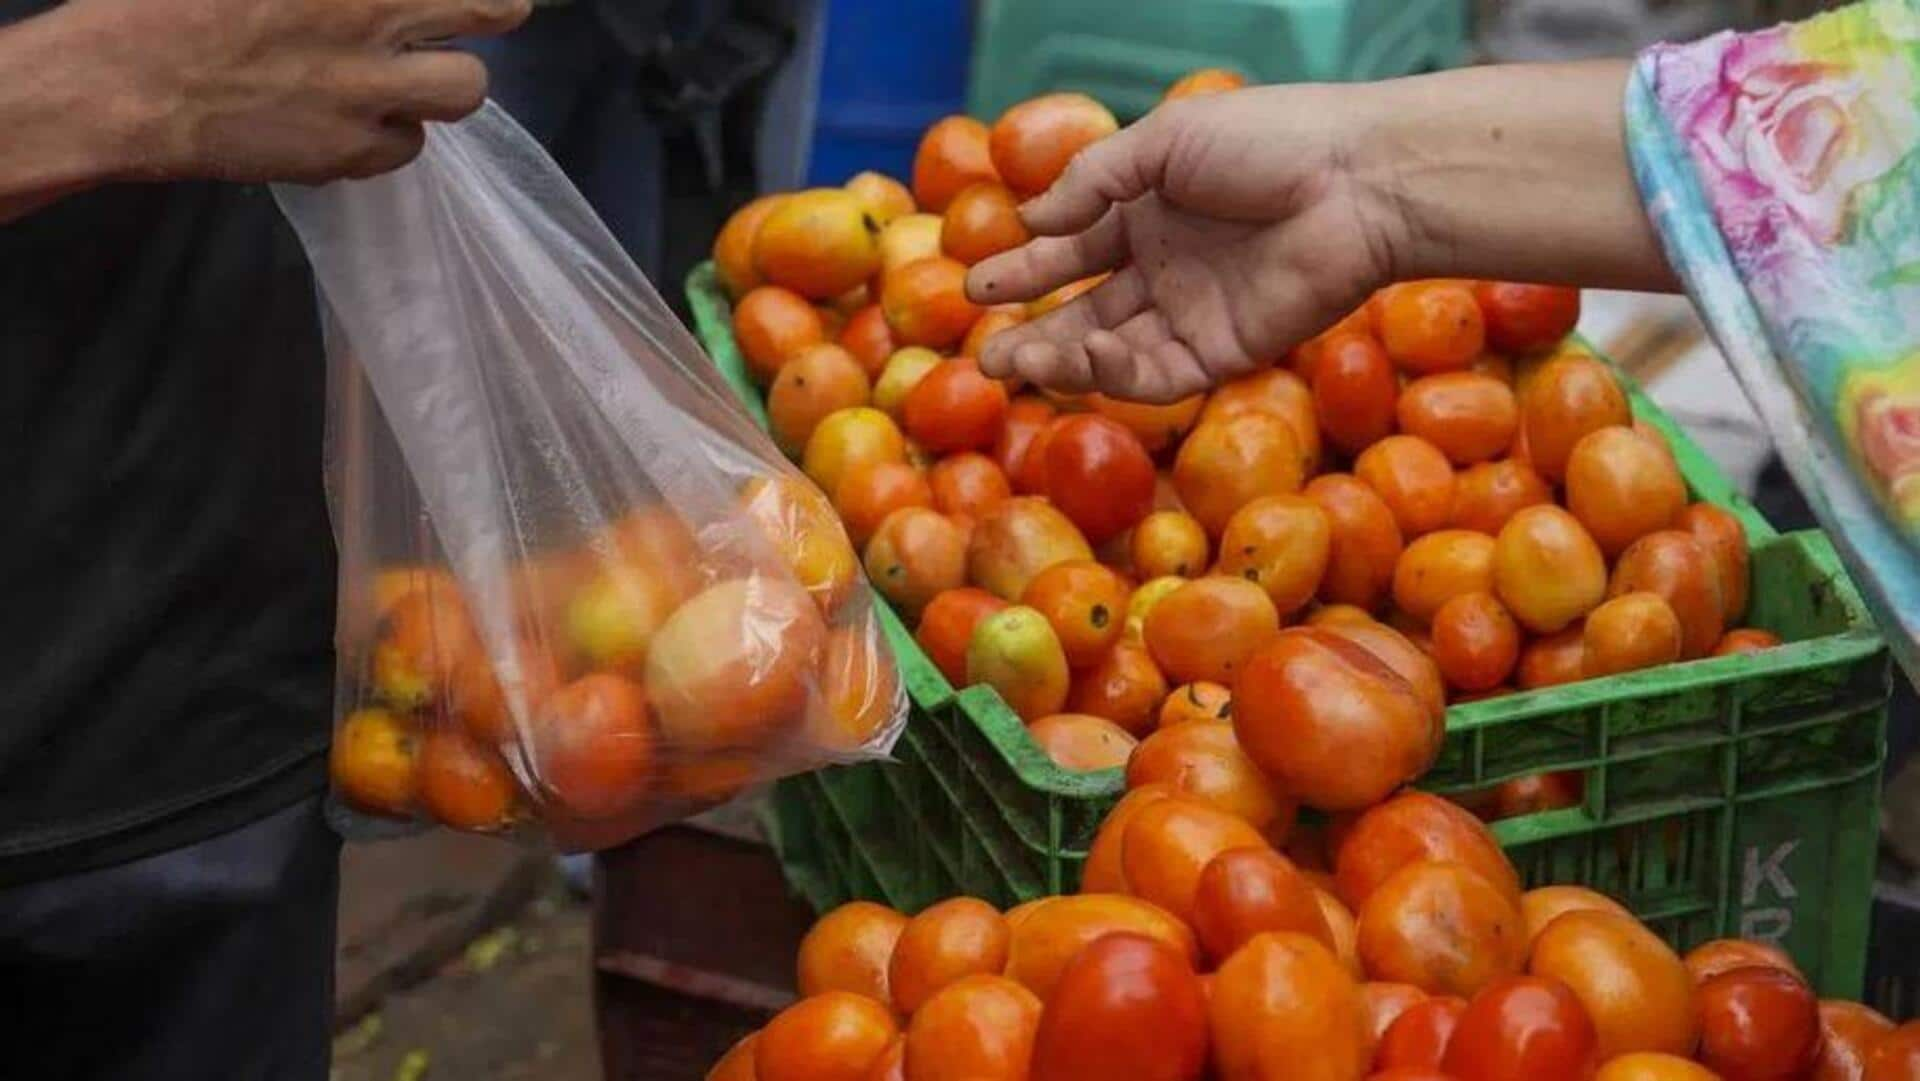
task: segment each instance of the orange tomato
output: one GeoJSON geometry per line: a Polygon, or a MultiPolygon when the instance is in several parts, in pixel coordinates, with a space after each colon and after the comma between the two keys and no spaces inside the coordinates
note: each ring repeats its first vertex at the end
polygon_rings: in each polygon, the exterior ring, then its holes
{"type": "Polygon", "coordinates": [[[1332,632],[1342,628],[1305,627],[1286,630],[1248,659],[1233,685],[1235,731],[1245,752],[1285,790],[1309,806],[1328,811],[1353,810],[1371,805],[1426,771],[1438,753],[1440,732],[1430,707],[1404,678],[1368,650],[1332,632]]]}
{"type": "Polygon", "coordinates": [[[1473,372],[1451,372],[1417,378],[1402,390],[1396,408],[1400,430],[1433,443],[1454,465],[1467,466],[1497,458],[1508,451],[1518,427],[1518,407],[1512,390],[1498,378],[1473,372]]]}
{"type": "Polygon", "coordinates": [[[1301,454],[1291,427],[1285,421],[1264,412],[1249,412],[1200,424],[1183,443],[1175,459],[1173,478],[1181,502],[1212,536],[1220,535],[1235,511],[1260,496],[1298,492],[1304,478],[1301,454]]]}
{"type": "Polygon", "coordinates": [[[1595,1026],[1600,1056],[1606,1059],[1633,1052],[1661,1052],[1682,1057],[1691,1056],[1699,1036],[1693,979],[1676,953],[1635,918],[1611,912],[1587,910],[1568,912],[1557,918],[1533,939],[1527,970],[1534,975],[1560,979],[1580,998],[1595,1026]]]}
{"type": "Polygon", "coordinates": [[[955,196],[974,183],[1000,181],[989,150],[989,132],[984,124],[967,116],[949,116],[936,122],[925,131],[917,148],[912,169],[912,193],[919,208],[936,214],[943,213],[955,196]]]}
{"type": "Polygon", "coordinates": [[[901,462],[906,461],[906,444],[898,428],[887,414],[868,407],[840,409],[820,419],[808,440],[801,461],[804,472],[823,492],[834,492],[845,475],[856,465],[880,461],[901,462]]]}
{"type": "MultiPolygon", "coordinates": [[[[1727,971],[1704,980],[1698,987],[1698,1013],[1700,1032],[1699,1062],[1729,1081],[1753,1081],[1804,1077],[1817,1061],[1821,1036],[1817,1001],[1811,989],[1797,976],[1770,966],[1751,966],[1727,971]]],[[[1890,1037],[1870,1052],[1865,1078],[1877,1081],[1873,1059],[1890,1037]]]]}
{"type": "Polygon", "coordinates": [[[1523,647],[1516,671],[1516,682],[1522,691],[1574,682],[1584,679],[1584,629],[1578,623],[1562,631],[1534,639],[1523,647]]]}
{"type": "Polygon", "coordinates": [[[1226,92],[1247,86],[1247,79],[1238,72],[1223,68],[1201,68],[1188,73],[1171,85],[1162,97],[1162,102],[1226,92]]]}
{"type": "Polygon", "coordinates": [[[1106,107],[1083,93],[1049,93],[1029,99],[1008,108],[992,126],[989,143],[992,163],[1011,190],[1022,198],[1030,198],[1049,188],[1076,154],[1090,144],[1119,130],[1118,122],[1106,107]]]}
{"type": "Polygon", "coordinates": [[[864,565],[873,588],[907,613],[916,613],[939,593],[962,586],[966,579],[968,539],[963,529],[949,518],[925,506],[907,506],[893,511],[885,518],[866,545],[864,565]]]}
{"type": "Polygon", "coordinates": [[[1798,978],[1804,978],[1790,956],[1776,946],[1751,940],[1733,939],[1717,939],[1697,946],[1685,956],[1684,962],[1698,985],[1714,976],[1738,968],[1757,966],[1768,966],[1777,968],[1798,978]]]}
{"type": "Polygon", "coordinates": [[[1570,355],[1548,360],[1527,379],[1521,394],[1521,431],[1526,443],[1528,464],[1545,479],[1556,483],[1564,479],[1574,445],[1591,432],[1613,425],[1632,425],[1632,414],[1627,400],[1612,372],[1601,362],[1588,357],[1570,355]]]}
{"type": "Polygon", "coordinates": [[[871,216],[883,226],[897,217],[914,212],[916,208],[911,191],[905,185],[889,176],[872,170],[864,170],[845,181],[843,188],[860,200],[871,216]]]}
{"type": "Polygon", "coordinates": [[[1375,330],[1385,351],[1398,367],[1411,374],[1420,375],[1465,368],[1485,349],[1485,329],[1480,309],[1469,287],[1449,279],[1406,283],[1388,287],[1376,296],[1374,312],[1375,330]]]}
{"type": "Polygon", "coordinates": [[[904,215],[889,223],[882,229],[879,242],[881,257],[880,278],[876,285],[884,282],[885,275],[900,267],[919,260],[941,255],[940,238],[943,222],[938,214],[912,213],[904,215]]]}
{"type": "Polygon", "coordinates": [[[1370,446],[1354,460],[1354,475],[1373,489],[1388,506],[1403,536],[1413,538],[1444,527],[1452,517],[1455,481],[1453,470],[1445,456],[1431,443],[1412,435],[1392,435],[1370,446]]]}
{"type": "Polygon", "coordinates": [[[973,184],[957,193],[948,204],[944,214],[941,244],[944,254],[969,266],[993,255],[1016,248],[1027,242],[1030,236],[1019,215],[1017,201],[1004,185],[988,181],[973,184]]]}
{"type": "Polygon", "coordinates": [[[1624,916],[1630,915],[1627,909],[1618,902],[1605,895],[1584,887],[1565,885],[1552,885],[1529,890],[1521,897],[1521,910],[1530,942],[1555,919],[1564,914],[1575,911],[1599,911],[1624,916]]]}
{"type": "Polygon", "coordinates": [[[1746,614],[1749,589],[1749,556],[1745,530],[1739,519],[1724,509],[1709,503],[1694,503],[1684,508],[1675,519],[1674,528],[1689,532],[1706,551],[1714,563],[1718,574],[1724,623],[1734,625],[1746,614]]]}
{"type": "Polygon", "coordinates": [[[377,815],[404,816],[411,812],[419,784],[418,748],[410,725],[399,715],[384,709],[366,708],[348,714],[336,735],[330,753],[330,773],[333,784],[347,802],[361,810],[377,815]]]}
{"type": "Polygon", "coordinates": [[[969,330],[958,350],[959,355],[976,357],[980,356],[988,339],[1002,330],[1018,325],[1026,320],[1025,306],[1017,304],[1004,304],[987,307],[969,330]]]}
{"type": "Polygon", "coordinates": [[[1030,991],[1009,979],[996,975],[976,974],[961,979],[939,991],[913,1015],[906,1033],[906,1081],[1021,1081],[1027,1077],[1042,1004],[1030,991]]]}
{"type": "Polygon", "coordinates": [[[1567,287],[1500,282],[1477,282],[1473,290],[1484,319],[1488,346],[1503,352],[1521,353],[1552,346],[1573,330],[1580,313],[1579,290],[1567,287]]]}
{"type": "Polygon", "coordinates": [[[1083,772],[1122,768],[1126,763],[1139,742],[1127,730],[1102,717],[1076,713],[1054,713],[1028,722],[1027,731],[1037,746],[1061,769],[1083,772]]]}
{"type": "Polygon", "coordinates": [[[1135,787],[1130,785],[1128,791],[1101,822],[1082,868],[1080,891],[1085,894],[1123,894],[1128,892],[1122,861],[1125,831],[1133,816],[1145,805],[1171,796],[1171,789],[1165,784],[1149,784],[1135,787]]]}
{"type": "Polygon", "coordinates": [[[1011,488],[1007,476],[991,458],[975,452],[965,452],[944,458],[932,467],[927,477],[934,507],[946,515],[966,515],[976,520],[1011,497],[1011,488]]]}
{"type": "Polygon", "coordinates": [[[1032,1081],[1094,1081],[1123,1076],[1140,1081],[1197,1081],[1206,1065],[1208,1036],[1205,998],[1188,958],[1159,940],[1121,931],[1093,942],[1068,964],[1041,1015],[1030,1073],[1032,1081]]]}
{"type": "Polygon", "coordinates": [[[995,689],[1019,717],[1029,722],[1057,712],[1064,706],[1070,684],[1068,664],[1057,637],[1043,615],[1026,606],[1013,606],[987,616],[978,623],[967,649],[967,683],[983,683],[995,689]]]}
{"type": "Polygon", "coordinates": [[[1374,621],[1335,622],[1324,627],[1326,633],[1353,643],[1370,653],[1405,681],[1428,711],[1435,739],[1439,739],[1443,731],[1446,705],[1444,685],[1438,670],[1428,653],[1428,647],[1418,644],[1412,636],[1419,628],[1409,628],[1405,631],[1374,621]]]}
{"type": "MultiPolygon", "coordinates": [[[[1114,932],[1139,933],[1165,943],[1194,964],[1199,957],[1192,931],[1180,919],[1156,905],[1136,897],[1100,892],[1046,899],[1013,929],[1006,974],[1043,1000],[1051,1000],[1062,973],[1074,957],[1091,942],[1114,932]]],[[[1145,801],[1135,813],[1136,817],[1163,801],[1145,801]]]]}
{"type": "Polygon", "coordinates": [[[1050,425],[1043,447],[1044,494],[1078,526],[1091,543],[1100,544],[1126,530],[1152,511],[1155,497],[1155,466],[1138,440],[1119,422],[1092,413],[1059,417],[1050,425]]]}
{"type": "Polygon", "coordinates": [[[1176,794],[1138,810],[1128,826],[1123,843],[1122,868],[1131,893],[1160,907],[1191,924],[1200,875],[1212,858],[1229,849],[1244,847],[1266,847],[1264,836],[1244,819],[1210,803],[1176,794]]]}
{"type": "Polygon", "coordinates": [[[1196,681],[1180,685],[1165,697],[1158,714],[1158,728],[1166,729],[1193,722],[1231,723],[1231,690],[1224,685],[1209,681],[1196,681]]]}
{"type": "Polygon", "coordinates": [[[1818,1007],[1822,1036],[1819,1056],[1808,1081],[1863,1081],[1868,1056],[1875,1046],[1896,1029],[1893,1022],[1878,1012],[1862,1004],[1838,1000],[1822,1000],[1818,1007]]]}
{"type": "Polygon", "coordinates": [[[885,1005],[894,1005],[889,990],[889,967],[896,945],[909,921],[903,914],[872,902],[856,901],[838,907],[818,920],[802,939],[797,956],[796,985],[802,998],[830,991],[844,991],[863,995],[885,1005]]]}
{"type": "Polygon", "coordinates": [[[887,323],[895,339],[901,343],[944,349],[960,341],[981,312],[966,296],[964,287],[966,265],[944,256],[930,256],[886,270],[881,279],[880,302],[887,323]]]}
{"type": "Polygon", "coordinates": [[[1728,630],[1717,643],[1711,655],[1716,657],[1752,653],[1775,648],[1783,644],[1779,636],[1764,629],[1747,627],[1728,630]]]}
{"type": "Polygon", "coordinates": [[[1672,608],[1657,594],[1642,591],[1621,594],[1604,602],[1588,614],[1583,626],[1582,672],[1585,679],[1642,669],[1679,660],[1682,642],[1682,628],[1672,608]]]}
{"type": "Polygon", "coordinates": [[[1642,535],[1672,526],[1686,504],[1686,487],[1675,464],[1665,452],[1626,426],[1610,426],[1594,430],[1574,444],[1567,462],[1565,479],[1566,507],[1585,525],[1606,556],[1612,559],[1642,535]]]}
{"type": "Polygon", "coordinates": [[[1378,1041],[1374,1059],[1374,1067],[1377,1071],[1410,1070],[1438,1071],[1459,1020],[1467,1008],[1467,1000],[1455,996],[1432,996],[1408,1006],[1387,1028],[1378,1041]]]}
{"type": "Polygon", "coordinates": [[[755,1039],[755,1074],[757,1081],[862,1081],[899,1032],[892,1015],[884,1006],[865,996],[843,991],[830,991],[798,1001],[774,1017],[755,1039]]]}
{"type": "Polygon", "coordinates": [[[1122,640],[1112,646],[1095,664],[1076,675],[1070,689],[1067,707],[1072,712],[1090,714],[1112,722],[1138,738],[1154,728],[1156,711],[1167,696],[1167,683],[1144,646],[1122,640]]]}
{"type": "Polygon", "coordinates": [[[1378,978],[1411,984],[1431,993],[1470,997],[1495,979],[1521,971],[1527,947],[1522,921],[1510,895],[1467,866],[1451,862],[1423,861],[1404,865],[1370,893],[1359,911],[1358,951],[1366,971],[1378,978]]]}
{"type": "Polygon", "coordinates": [[[1192,924],[1206,953],[1216,964],[1224,962],[1255,936],[1267,932],[1292,932],[1306,935],[1333,949],[1335,943],[1314,886],[1283,856],[1265,846],[1226,849],[1203,867],[1195,891],[1192,924]]]}
{"type": "Polygon", "coordinates": [[[1464,530],[1444,529],[1417,538],[1409,544],[1396,564],[1393,586],[1393,599],[1400,610],[1422,623],[1430,622],[1446,602],[1462,594],[1490,592],[1493,587],[1494,538],[1485,534],[1464,530]]]}
{"type": "Polygon", "coordinates": [[[532,772],[539,780],[543,795],[571,815],[583,818],[610,818],[637,805],[646,796],[656,768],[655,735],[649,720],[649,696],[640,684],[617,675],[596,672],[573,682],[550,695],[535,715],[528,751],[532,772]]]}
{"type": "Polygon", "coordinates": [[[819,700],[809,714],[803,737],[812,746],[834,751],[849,752],[867,747],[877,733],[893,719],[898,705],[899,679],[879,630],[857,623],[831,629],[816,684],[819,700]]]}
{"type": "Polygon", "coordinates": [[[1205,570],[1208,562],[1209,546],[1207,534],[1198,521],[1183,510],[1164,510],[1153,512],[1140,521],[1131,532],[1129,547],[1134,572],[1146,579],[1170,576],[1191,577],[1205,570]]]}
{"type": "Polygon", "coordinates": [[[478,633],[461,595],[428,585],[393,600],[381,619],[370,663],[372,686],[382,703],[403,710],[431,709],[445,701],[453,674],[465,659],[484,655],[478,633]]]}
{"type": "Polygon", "coordinates": [[[967,357],[951,358],[927,373],[907,394],[902,406],[906,433],[928,450],[941,454],[990,448],[998,437],[1008,409],[1008,397],[1004,385],[980,373],[977,361],[967,357]]]}
{"type": "Polygon", "coordinates": [[[792,193],[777,202],[753,235],[752,250],[755,269],[768,281],[815,300],[826,300],[851,290],[873,276],[880,269],[879,225],[859,198],[844,189],[821,188],[792,193]]]}
{"type": "Polygon", "coordinates": [[[1329,561],[1319,592],[1320,600],[1332,604],[1346,604],[1370,611],[1380,605],[1389,591],[1405,541],[1391,509],[1370,486],[1347,474],[1324,474],[1308,484],[1302,494],[1319,504],[1327,515],[1332,533],[1329,561]]]}
{"type": "Polygon", "coordinates": [[[968,553],[969,580],[1009,602],[1018,599],[1035,576],[1052,565],[1073,560],[1090,560],[1094,557],[1090,545],[1074,524],[1044,499],[1023,496],[1010,499],[979,516],[970,539],[968,553]]]}
{"type": "Polygon", "coordinates": [[[1447,600],[1432,617],[1431,630],[1434,662],[1449,685],[1467,692],[1486,692],[1503,684],[1518,662],[1521,645],[1520,629],[1503,605],[1487,591],[1477,591],[1460,594],[1447,600]]]}
{"type": "Polygon", "coordinates": [[[1216,420],[1251,411],[1268,413],[1285,421],[1293,432],[1302,457],[1304,476],[1317,471],[1322,451],[1322,440],[1313,391],[1302,376],[1284,368],[1275,367],[1265,369],[1221,385],[1208,396],[1199,418],[1203,421],[1216,420]]]}
{"type": "Polygon", "coordinates": [[[1086,396],[1085,403],[1090,410],[1126,427],[1150,454],[1155,454],[1178,443],[1191,429],[1199,417],[1207,400],[1198,395],[1169,404],[1159,405],[1124,401],[1096,393],[1086,396]]]}
{"type": "Polygon", "coordinates": [[[1607,593],[1606,564],[1598,547],[1577,519],[1561,508],[1549,505],[1524,508],[1511,517],[1497,537],[1494,556],[1494,592],[1519,623],[1539,635],[1560,631],[1598,605],[1607,593]]]}
{"type": "Polygon", "coordinates": [[[876,303],[868,303],[849,316],[837,337],[838,344],[854,358],[870,381],[881,377],[896,347],[880,306],[876,303]]]}
{"type": "Polygon", "coordinates": [[[452,828],[471,831],[492,831],[507,825],[518,794],[518,785],[502,757],[492,746],[482,744],[457,727],[428,731],[417,747],[417,794],[422,808],[437,821],[452,828]]]}
{"type": "Polygon", "coordinates": [[[1724,1081],[1717,1074],[1684,1057],[1655,1052],[1637,1052],[1616,1057],[1605,1062],[1594,1076],[1594,1081],[1724,1081]]]}
{"type": "Polygon", "coordinates": [[[757,197],[732,213],[716,236],[712,254],[720,281],[731,297],[736,300],[765,282],[753,263],[753,241],[760,227],[786,194],[778,193],[757,197]]]}
{"type": "Polygon", "coordinates": [[[1296,812],[1292,802],[1276,789],[1240,748],[1229,724],[1203,723],[1178,725],[1155,732],[1142,742],[1127,764],[1127,782],[1129,789],[1159,783],[1178,795],[1200,800],[1239,817],[1271,839],[1284,836],[1296,812]]]}
{"type": "Polygon", "coordinates": [[[1000,912],[991,905],[970,897],[956,897],[937,903],[906,922],[891,953],[887,977],[896,1011],[910,1017],[936,993],[966,976],[977,974],[999,974],[1005,965],[1011,934],[1000,912]]]}
{"type": "Polygon", "coordinates": [[[1457,475],[1452,523],[1454,527],[1496,535],[1512,516],[1525,507],[1552,503],[1552,490],[1530,467],[1512,457],[1471,466],[1457,475]]]}
{"type": "MultiPolygon", "coordinates": [[[[646,663],[646,690],[664,746],[678,752],[760,746],[802,717],[828,633],[817,604],[802,589],[780,578],[752,577],[715,584],[681,605],[654,636],[646,663]]],[[[616,761],[626,756],[609,751],[616,761]]]]}
{"type": "Polygon", "coordinates": [[[1580,773],[1563,771],[1522,776],[1502,783],[1494,789],[1490,819],[1498,820],[1546,811],[1579,806],[1584,794],[1584,779],[1580,773]]]}
{"type": "Polygon", "coordinates": [[[1246,661],[1279,631],[1280,619],[1271,599],[1261,587],[1245,580],[1218,576],[1198,579],[1179,586],[1153,606],[1145,618],[1144,641],[1155,662],[1168,677],[1183,683],[1201,680],[1229,684],[1246,661]]]}
{"type": "Polygon", "coordinates": [[[1717,568],[1707,550],[1689,533],[1678,530],[1663,530],[1648,534],[1632,544],[1616,561],[1608,590],[1609,597],[1640,591],[1652,592],[1666,601],[1679,621],[1682,633],[1680,658],[1693,659],[1708,655],[1719,641],[1725,624],[1717,568]]]}
{"type": "Polygon", "coordinates": [[[1256,936],[1225,962],[1215,974],[1209,1005],[1214,1065],[1222,1081],[1351,1081],[1365,1072],[1368,1052],[1365,1011],[1354,979],[1324,944],[1303,934],[1269,933],[1256,936]]]}
{"type": "Polygon", "coordinates": [[[1486,824],[1448,800],[1423,792],[1405,792],[1365,811],[1349,826],[1336,851],[1336,876],[1342,900],[1359,908],[1381,884],[1403,867],[1422,861],[1455,862],[1476,872],[1518,908],[1521,901],[1521,880],[1486,824]]]}
{"type": "Polygon", "coordinates": [[[894,511],[908,507],[931,508],[935,501],[925,476],[913,466],[900,462],[874,461],[859,464],[844,474],[834,495],[834,504],[851,539],[857,545],[865,546],[881,525],[894,511]]]}
{"type": "Polygon", "coordinates": [[[1376,339],[1366,333],[1344,333],[1327,338],[1318,350],[1312,377],[1312,395],[1316,419],[1327,441],[1345,453],[1357,454],[1393,433],[1400,391],[1398,377],[1391,360],[1376,339]]]}
{"type": "Polygon", "coordinates": [[[966,651],[978,622],[1007,606],[1006,602],[983,590],[971,587],[963,587],[938,593],[924,608],[914,638],[951,684],[958,687],[966,684],[966,651]]]}
{"type": "Polygon", "coordinates": [[[1258,497],[1234,512],[1221,535],[1216,574],[1247,579],[1264,589],[1282,619],[1304,607],[1313,598],[1325,574],[1330,557],[1332,540],[1329,518],[1319,504],[1302,495],[1286,494],[1258,497]]]}

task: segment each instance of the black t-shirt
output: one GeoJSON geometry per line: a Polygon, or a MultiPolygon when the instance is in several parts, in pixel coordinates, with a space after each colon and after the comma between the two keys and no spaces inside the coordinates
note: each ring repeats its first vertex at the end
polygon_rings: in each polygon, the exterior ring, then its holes
{"type": "MultiPolygon", "coordinates": [[[[131,858],[220,833],[320,789],[329,727],[334,556],[322,489],[324,366],[311,277],[298,244],[265,188],[214,183],[111,187],[67,198],[0,231],[0,601],[0,885],[131,858]]],[[[0,0],[0,22],[24,12],[0,0]]]]}

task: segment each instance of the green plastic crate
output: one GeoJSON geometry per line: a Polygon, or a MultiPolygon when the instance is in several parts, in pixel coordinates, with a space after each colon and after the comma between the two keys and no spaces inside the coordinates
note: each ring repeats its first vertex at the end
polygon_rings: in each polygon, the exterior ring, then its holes
{"type": "MultiPolygon", "coordinates": [[[[1580,770],[1587,782],[1583,806],[1502,821],[1493,827],[1529,884],[1582,883],[1621,898],[1679,948],[1731,933],[1782,943],[1826,995],[1858,995],[1870,917],[1889,668],[1884,647],[1826,538],[1815,531],[1779,536],[1668,418],[1635,392],[1634,407],[1670,440],[1694,495],[1727,507],[1743,520],[1753,546],[1750,623],[1773,630],[1789,644],[1757,656],[1710,659],[1453,707],[1447,744],[1422,788],[1459,793],[1542,771],[1580,770]]],[[[1033,744],[1020,721],[988,687],[953,690],[890,611],[884,623],[912,700],[912,715],[893,763],[834,768],[780,782],[769,807],[767,830],[793,886],[819,910],[862,897],[912,912],[944,896],[967,892],[1002,904],[1073,889],[1098,824],[1124,788],[1119,770],[1084,774],[1057,769],[1033,744]]],[[[765,418],[731,334],[729,304],[708,266],[687,281],[700,338],[749,408],[765,418]]]]}
{"type": "Polygon", "coordinates": [[[974,115],[990,119],[1021,99],[1052,90],[1079,90],[1105,102],[1124,120],[1144,115],[1179,76],[1201,67],[1229,67],[1262,82],[1351,81],[1386,78],[1458,65],[1466,56],[1466,0],[1189,0],[1183,3],[1114,4],[1111,0],[985,0],[978,7],[968,105],[974,115]]]}

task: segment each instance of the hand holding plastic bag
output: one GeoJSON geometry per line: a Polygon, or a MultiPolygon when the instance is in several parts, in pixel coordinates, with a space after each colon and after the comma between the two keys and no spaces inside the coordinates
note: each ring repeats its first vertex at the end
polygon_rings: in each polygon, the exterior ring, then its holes
{"type": "Polygon", "coordinates": [[[829,505],[739,409],[693,341],[543,150],[492,104],[462,123],[430,129],[424,154],[409,168],[371,180],[275,191],[311,258],[320,290],[330,362],[329,495],[341,557],[334,787],[355,821],[430,818],[459,829],[500,830],[537,818],[568,848],[602,847],[727,798],[755,782],[833,762],[884,755],[898,734],[904,702],[851,547],[829,505]]]}

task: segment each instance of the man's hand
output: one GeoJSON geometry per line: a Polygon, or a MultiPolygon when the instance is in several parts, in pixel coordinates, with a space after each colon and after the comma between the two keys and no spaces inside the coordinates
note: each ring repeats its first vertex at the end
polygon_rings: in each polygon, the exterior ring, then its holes
{"type": "Polygon", "coordinates": [[[1138,123],[1082,151],[1054,187],[1021,208],[1034,241],[974,266],[968,277],[968,294],[982,304],[1030,299],[1071,281],[1112,270],[1103,284],[1041,318],[996,334],[983,351],[982,370],[1068,392],[1092,390],[1145,402],[1171,402],[1278,360],[1285,350],[1333,323],[1382,285],[1409,278],[1452,275],[1644,288],[1672,287],[1627,169],[1620,117],[1626,67],[1616,64],[1476,69],[1373,85],[1264,87],[1168,103],[1138,123]]]}
{"type": "Polygon", "coordinates": [[[112,181],[200,179],[315,182],[376,174],[407,163],[423,145],[423,122],[459,119],[482,104],[487,86],[484,65],[468,54],[419,46],[453,37],[504,32],[526,18],[530,0],[73,0],[64,6],[0,31],[0,69],[10,74],[0,92],[0,127],[8,148],[0,157],[0,206],[23,207],[74,190],[112,181]]]}

